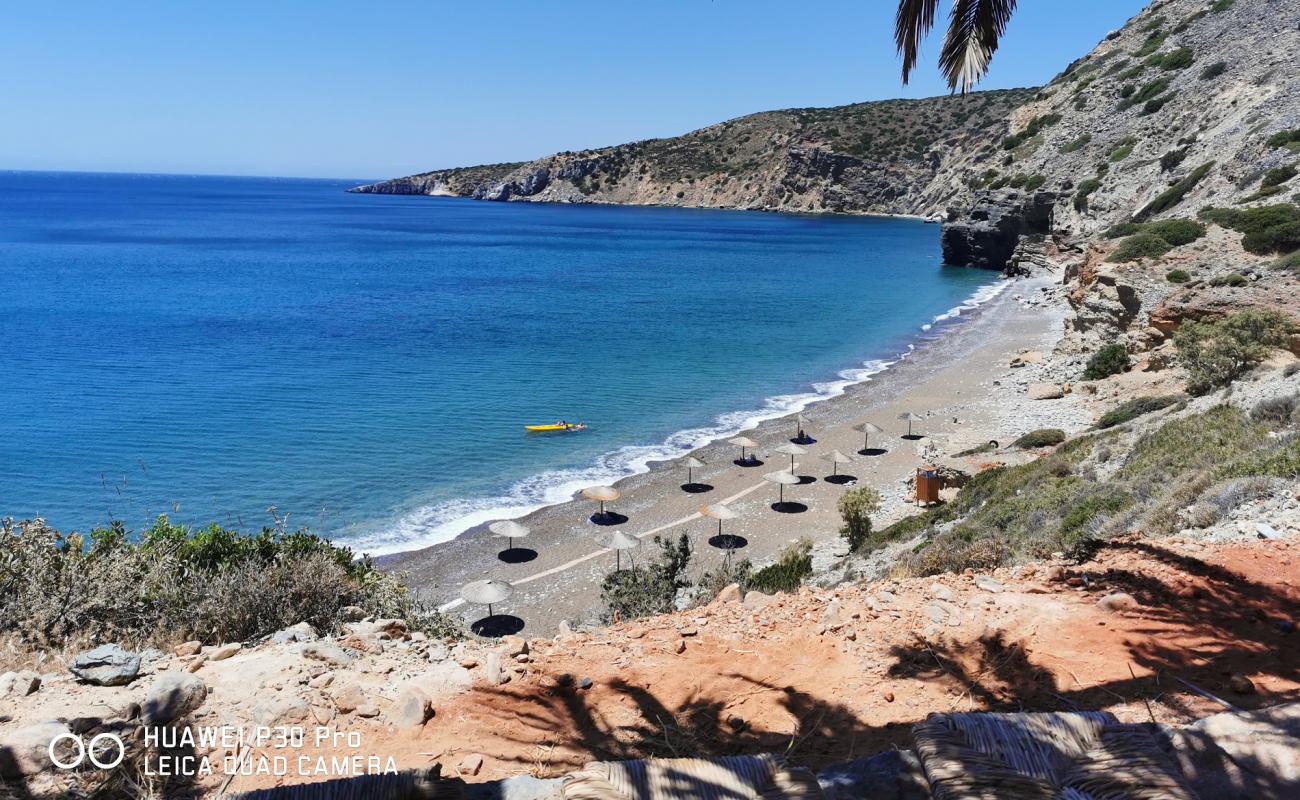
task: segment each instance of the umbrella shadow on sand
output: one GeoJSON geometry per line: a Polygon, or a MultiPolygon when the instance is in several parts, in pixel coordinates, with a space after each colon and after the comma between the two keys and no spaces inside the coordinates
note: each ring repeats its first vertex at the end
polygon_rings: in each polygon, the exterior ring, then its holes
{"type": "Polygon", "coordinates": [[[801,513],[808,511],[808,506],[802,503],[791,501],[780,501],[772,503],[770,507],[775,511],[788,514],[801,513]]]}
{"type": "Polygon", "coordinates": [[[836,474],[823,478],[828,483],[839,485],[844,485],[855,484],[858,479],[856,476],[844,474],[836,474]]]}
{"type": "Polygon", "coordinates": [[[593,524],[601,526],[613,526],[622,524],[627,522],[629,518],[625,515],[610,511],[604,511],[593,514],[589,517],[589,521],[593,524]]]}
{"type": "Polygon", "coordinates": [[[479,636],[491,638],[497,638],[518,633],[526,626],[522,618],[507,614],[493,614],[478,620],[471,624],[470,628],[473,633],[479,636]]]}
{"type": "Polygon", "coordinates": [[[880,456],[885,454],[889,451],[884,448],[872,447],[867,447],[856,451],[859,455],[868,456],[880,456]]]}
{"type": "Polygon", "coordinates": [[[712,547],[730,552],[748,547],[748,541],[745,537],[734,534],[715,534],[708,539],[708,544],[712,547]]]}
{"type": "Polygon", "coordinates": [[[538,556],[538,552],[530,548],[514,547],[510,547],[498,553],[498,559],[504,563],[515,564],[526,563],[535,560],[538,556]]]}
{"type": "Polygon", "coordinates": [[[685,483],[680,485],[681,490],[687,493],[692,494],[706,493],[715,489],[712,485],[703,483],[694,482],[690,483],[685,483]]]}
{"type": "Polygon", "coordinates": [[[817,482],[818,479],[814,476],[810,475],[795,475],[799,480],[798,485],[808,485],[817,482]]]}

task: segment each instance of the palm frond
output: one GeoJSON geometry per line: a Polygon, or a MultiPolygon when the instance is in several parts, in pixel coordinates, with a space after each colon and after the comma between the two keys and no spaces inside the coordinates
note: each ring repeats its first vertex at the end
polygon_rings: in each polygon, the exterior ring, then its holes
{"type": "Polygon", "coordinates": [[[950,23],[939,59],[940,68],[948,81],[950,90],[966,93],[986,74],[989,63],[1016,7],[1016,0],[955,0],[951,14],[950,23]]]}
{"type": "Polygon", "coordinates": [[[895,39],[899,54],[902,58],[902,82],[906,84],[917,62],[921,43],[933,27],[939,0],[900,0],[896,16],[895,39]]]}

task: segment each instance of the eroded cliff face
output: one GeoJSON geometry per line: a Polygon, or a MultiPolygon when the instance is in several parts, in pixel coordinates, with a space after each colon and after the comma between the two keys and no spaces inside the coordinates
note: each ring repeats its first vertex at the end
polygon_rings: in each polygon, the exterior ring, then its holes
{"type": "Polygon", "coordinates": [[[434,171],[356,188],[358,192],[463,196],[480,200],[654,205],[808,212],[938,214],[943,206],[926,199],[928,186],[949,160],[975,148],[992,147],[1005,135],[1007,117],[1015,107],[1032,98],[1033,90],[1007,90],[918,100],[885,101],[821,109],[797,109],[761,113],[721,123],[674,138],[650,140],[577,153],[560,153],[533,161],[434,171]]]}

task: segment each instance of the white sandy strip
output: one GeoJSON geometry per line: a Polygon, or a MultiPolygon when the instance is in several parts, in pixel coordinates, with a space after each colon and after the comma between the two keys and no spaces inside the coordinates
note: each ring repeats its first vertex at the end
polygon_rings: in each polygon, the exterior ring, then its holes
{"type": "MultiPolygon", "coordinates": [[[[511,582],[512,586],[519,586],[552,576],[599,557],[606,556],[613,551],[606,548],[579,557],[554,567],[511,582]]],[[[635,535],[639,540],[703,517],[698,511],[689,515],[635,535]]],[[[766,486],[771,486],[766,482],[761,482],[721,500],[723,504],[730,503],[766,486]]],[[[440,611],[449,611],[465,604],[464,599],[456,599],[439,607],[440,611]]]]}

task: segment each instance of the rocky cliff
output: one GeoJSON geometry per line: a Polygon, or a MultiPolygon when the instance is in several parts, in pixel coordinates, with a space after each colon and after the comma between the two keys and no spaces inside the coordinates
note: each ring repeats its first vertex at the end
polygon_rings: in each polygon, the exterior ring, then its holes
{"type": "Polygon", "coordinates": [[[900,100],[766,112],[735,119],[672,138],[648,140],[593,150],[561,153],[532,161],[434,171],[355,188],[356,192],[461,196],[484,200],[655,205],[816,212],[923,214],[943,210],[939,195],[928,191],[933,179],[955,157],[972,150],[991,149],[1005,136],[1007,115],[1034,96],[1033,90],[1008,90],[916,100],[900,100]]]}

